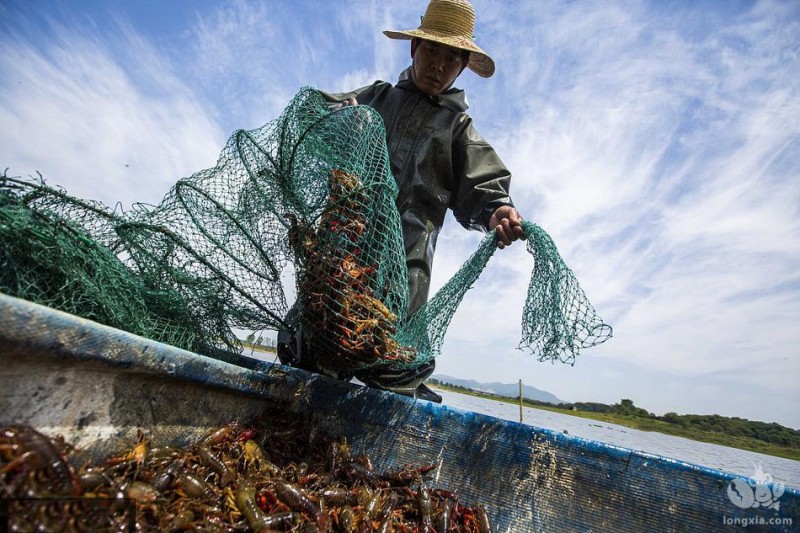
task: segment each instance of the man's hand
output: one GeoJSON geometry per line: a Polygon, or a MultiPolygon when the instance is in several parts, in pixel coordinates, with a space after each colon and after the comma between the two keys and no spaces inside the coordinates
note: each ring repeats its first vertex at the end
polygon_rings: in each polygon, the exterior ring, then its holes
{"type": "Polygon", "coordinates": [[[348,97],[350,98],[337,102],[331,102],[327,104],[328,110],[331,111],[337,111],[341,109],[346,106],[354,106],[359,105],[355,97],[348,97]]]}
{"type": "Polygon", "coordinates": [[[514,207],[505,205],[498,207],[491,216],[489,223],[489,229],[497,229],[497,246],[502,249],[509,245],[514,241],[520,239],[525,239],[525,235],[521,225],[521,217],[514,207]]]}

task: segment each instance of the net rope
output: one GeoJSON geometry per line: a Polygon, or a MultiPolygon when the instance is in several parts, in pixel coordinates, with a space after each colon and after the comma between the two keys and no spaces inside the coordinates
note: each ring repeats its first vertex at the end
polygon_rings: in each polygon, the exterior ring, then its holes
{"type": "MultiPolygon", "coordinates": [[[[447,328],[466,292],[473,286],[497,248],[491,231],[457,273],[413,317],[406,317],[408,283],[400,219],[395,203],[398,190],[390,169],[381,117],[368,106],[347,106],[332,112],[316,89],[306,87],[296,95],[277,119],[255,130],[233,132],[214,166],[177,181],[157,206],[135,204],[129,211],[74,197],[42,180],[0,176],[0,291],[195,352],[228,360],[244,351],[234,330],[303,332],[304,341],[331,374],[372,367],[411,368],[425,364],[440,353],[447,328]],[[291,298],[301,320],[288,321],[291,298]]],[[[606,341],[612,329],[600,319],[547,233],[532,222],[522,222],[534,266],[523,312],[520,348],[543,360],[572,363],[580,350],[606,341]]]]}

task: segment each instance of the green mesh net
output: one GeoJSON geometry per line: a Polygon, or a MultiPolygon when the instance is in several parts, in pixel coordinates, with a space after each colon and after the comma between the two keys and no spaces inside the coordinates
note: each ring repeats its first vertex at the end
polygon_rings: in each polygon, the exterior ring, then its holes
{"type": "MultiPolygon", "coordinates": [[[[451,280],[412,317],[406,316],[408,286],[400,218],[395,205],[397,186],[391,175],[381,117],[368,106],[347,106],[332,112],[316,89],[304,88],[295,96],[278,119],[258,129],[233,133],[215,166],[178,181],[158,206],[135,205],[128,212],[72,197],[40,180],[0,177],[0,291],[193,351],[221,358],[243,351],[234,330],[302,332],[306,349],[313,351],[322,371],[334,375],[370,367],[411,368],[425,364],[439,354],[447,328],[466,291],[471,288],[497,248],[492,232],[451,280]],[[300,319],[288,320],[290,301],[300,319]]],[[[522,320],[522,347],[543,360],[573,362],[580,349],[604,342],[612,330],[600,320],[550,238],[540,227],[526,221],[523,225],[535,263],[522,320]]]]}

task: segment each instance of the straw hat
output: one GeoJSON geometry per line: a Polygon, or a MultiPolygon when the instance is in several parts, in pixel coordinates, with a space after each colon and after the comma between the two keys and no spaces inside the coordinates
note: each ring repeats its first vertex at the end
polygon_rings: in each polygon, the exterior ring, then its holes
{"type": "Polygon", "coordinates": [[[423,39],[440,43],[470,52],[469,61],[467,67],[482,77],[488,78],[493,75],[495,68],[494,62],[491,57],[473,42],[475,23],[475,14],[472,5],[465,0],[431,0],[427,8],[419,29],[400,31],[387,30],[383,32],[388,38],[407,40],[417,37],[423,39]]]}

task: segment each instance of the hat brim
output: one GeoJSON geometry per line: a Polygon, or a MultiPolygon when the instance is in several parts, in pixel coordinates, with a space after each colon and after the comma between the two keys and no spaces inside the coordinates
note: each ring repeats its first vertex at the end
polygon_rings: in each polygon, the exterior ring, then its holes
{"type": "Polygon", "coordinates": [[[483,78],[489,78],[494,74],[495,66],[493,59],[472,41],[462,36],[454,36],[449,34],[420,29],[402,31],[386,30],[382,32],[391,39],[406,40],[410,40],[414,38],[419,38],[440,43],[456,48],[469,51],[470,55],[467,67],[468,68],[483,78]]]}

